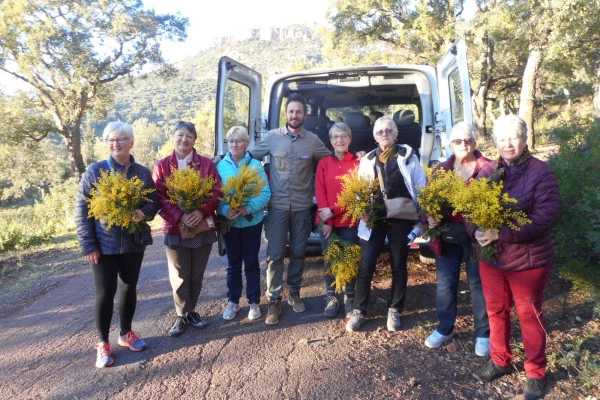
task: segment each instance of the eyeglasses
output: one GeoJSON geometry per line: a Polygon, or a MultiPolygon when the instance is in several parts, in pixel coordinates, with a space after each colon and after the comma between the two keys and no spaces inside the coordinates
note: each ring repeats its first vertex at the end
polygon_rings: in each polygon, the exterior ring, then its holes
{"type": "Polygon", "coordinates": [[[391,135],[395,132],[391,129],[382,129],[380,130],[375,132],[377,136],[382,136],[386,134],[389,135],[391,135]]]}
{"type": "Polygon", "coordinates": [[[247,141],[243,139],[237,139],[235,140],[228,140],[227,144],[228,143],[230,145],[236,144],[237,145],[241,144],[247,141]]]}
{"type": "Polygon", "coordinates": [[[109,144],[114,145],[115,143],[122,144],[130,140],[129,138],[117,138],[113,139],[107,139],[106,138],[105,143],[109,144]]]}
{"type": "Polygon", "coordinates": [[[343,139],[345,140],[346,139],[350,136],[346,134],[342,134],[340,135],[336,135],[330,136],[330,139],[333,141],[343,139]]]}
{"type": "Polygon", "coordinates": [[[456,145],[460,145],[464,142],[467,145],[472,145],[475,143],[475,139],[471,138],[467,138],[469,139],[455,139],[450,142],[456,145]]]}

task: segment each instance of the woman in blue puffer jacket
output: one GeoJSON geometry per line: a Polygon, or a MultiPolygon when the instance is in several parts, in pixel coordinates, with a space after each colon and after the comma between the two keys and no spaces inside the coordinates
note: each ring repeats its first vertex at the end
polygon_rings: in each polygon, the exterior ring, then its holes
{"type": "MultiPolygon", "coordinates": [[[[76,223],[79,242],[86,259],[91,265],[96,288],[96,299],[94,311],[97,331],[100,341],[97,345],[96,367],[101,368],[113,365],[112,349],[109,343],[109,332],[113,310],[114,296],[118,289],[119,297],[118,305],[121,329],[118,344],[134,351],[140,351],[146,348],[145,342],[132,330],[131,325],[136,306],[136,288],[146,245],[134,243],[132,236],[125,228],[115,227],[106,230],[106,225],[98,220],[88,217],[88,204],[85,199],[90,197],[90,191],[101,176],[102,171],[113,171],[124,174],[129,180],[136,175],[144,184],[144,189],[155,189],[150,170],[136,162],[130,152],[134,143],[133,127],[120,121],[109,123],[103,132],[103,139],[110,149],[110,157],[106,160],[94,163],[88,167],[80,182],[76,204],[76,223]]],[[[132,220],[136,222],[153,219],[159,208],[158,196],[155,191],[148,196],[151,201],[145,203],[135,210],[132,220]]]]}

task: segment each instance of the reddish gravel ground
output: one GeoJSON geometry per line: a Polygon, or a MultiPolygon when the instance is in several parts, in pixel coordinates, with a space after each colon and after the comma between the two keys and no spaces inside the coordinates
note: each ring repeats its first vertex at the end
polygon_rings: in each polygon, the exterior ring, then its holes
{"type": "MultiPolygon", "coordinates": [[[[308,258],[302,294],[308,306],[307,313],[296,314],[285,304],[280,325],[270,327],[264,324],[264,317],[257,321],[248,321],[246,303],[234,321],[224,321],[221,316],[225,303],[225,260],[214,253],[208,265],[199,312],[207,317],[210,326],[203,330],[189,330],[177,339],[164,335],[173,317],[172,301],[162,246],[156,244],[148,248],[138,288],[138,305],[134,325],[150,346],[146,351],[134,353],[115,344],[118,331],[116,312],[111,335],[115,358],[114,366],[101,370],[94,368],[96,339],[92,311],[94,298],[93,281],[88,267],[80,256],[69,250],[59,250],[1,259],[0,306],[0,399],[48,398],[53,399],[355,399],[516,399],[525,381],[520,333],[516,319],[513,323],[515,360],[513,373],[489,384],[476,383],[471,372],[488,361],[473,354],[474,337],[468,288],[464,276],[459,291],[459,312],[454,341],[446,348],[431,350],[423,346],[423,340],[435,327],[435,267],[420,263],[416,254],[411,255],[409,265],[409,286],[402,331],[392,333],[385,329],[386,302],[389,295],[390,279],[385,256],[381,260],[374,282],[368,320],[361,332],[350,334],[344,330],[345,320],[341,317],[331,320],[323,316],[322,257],[308,258]]],[[[545,310],[549,338],[548,351],[550,358],[547,399],[592,399],[600,396],[600,321],[593,316],[594,303],[584,296],[571,293],[569,285],[553,273],[546,293],[545,310]]],[[[264,288],[265,263],[261,267],[264,288]]],[[[266,302],[263,298],[262,312],[266,314],[266,302]]],[[[157,235],[154,243],[162,243],[162,238],[157,235]]]]}

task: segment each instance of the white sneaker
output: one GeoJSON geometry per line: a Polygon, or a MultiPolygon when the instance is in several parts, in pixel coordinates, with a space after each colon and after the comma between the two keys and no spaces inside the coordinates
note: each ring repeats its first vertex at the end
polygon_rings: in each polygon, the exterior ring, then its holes
{"type": "Polygon", "coordinates": [[[475,351],[476,355],[481,357],[485,357],[489,356],[490,352],[490,347],[489,338],[485,338],[479,337],[477,339],[476,337],[475,351]]]}
{"type": "Polygon", "coordinates": [[[431,335],[427,337],[424,343],[426,347],[430,348],[435,349],[439,348],[443,343],[451,339],[452,338],[452,334],[448,335],[444,335],[440,334],[437,330],[434,330],[434,331],[431,335]]]}
{"type": "Polygon", "coordinates": [[[352,313],[352,316],[348,320],[346,326],[346,331],[350,332],[354,332],[358,331],[365,321],[365,317],[364,317],[359,309],[354,309],[352,313]]]}
{"type": "Polygon", "coordinates": [[[236,315],[240,308],[238,304],[232,302],[228,302],[228,305],[226,309],[223,314],[223,318],[226,320],[232,320],[236,315]]]}
{"type": "Polygon", "coordinates": [[[250,303],[250,307],[248,315],[248,319],[253,320],[258,319],[261,315],[261,313],[259,305],[257,304],[252,303],[251,305],[250,303]]]}

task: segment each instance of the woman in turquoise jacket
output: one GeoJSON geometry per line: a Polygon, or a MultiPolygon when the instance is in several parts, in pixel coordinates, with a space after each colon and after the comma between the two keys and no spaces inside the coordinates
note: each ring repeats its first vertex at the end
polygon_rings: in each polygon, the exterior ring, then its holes
{"type": "Polygon", "coordinates": [[[244,270],[246,278],[246,294],[250,305],[248,318],[252,320],[259,318],[261,314],[259,306],[261,293],[260,288],[260,273],[258,257],[261,241],[261,236],[264,214],[264,208],[270,200],[271,193],[263,167],[260,161],[253,159],[246,150],[249,144],[249,136],[246,129],[240,126],[234,126],[227,133],[226,137],[229,149],[226,155],[217,165],[217,169],[225,186],[229,178],[237,175],[242,166],[258,169],[261,177],[265,183],[259,194],[246,202],[237,210],[232,209],[224,198],[220,203],[217,209],[218,215],[227,217],[231,222],[228,232],[223,235],[227,253],[228,265],[227,269],[228,305],[222,317],[227,320],[232,320],[240,309],[239,302],[242,292],[242,261],[244,265],[244,270]]]}

